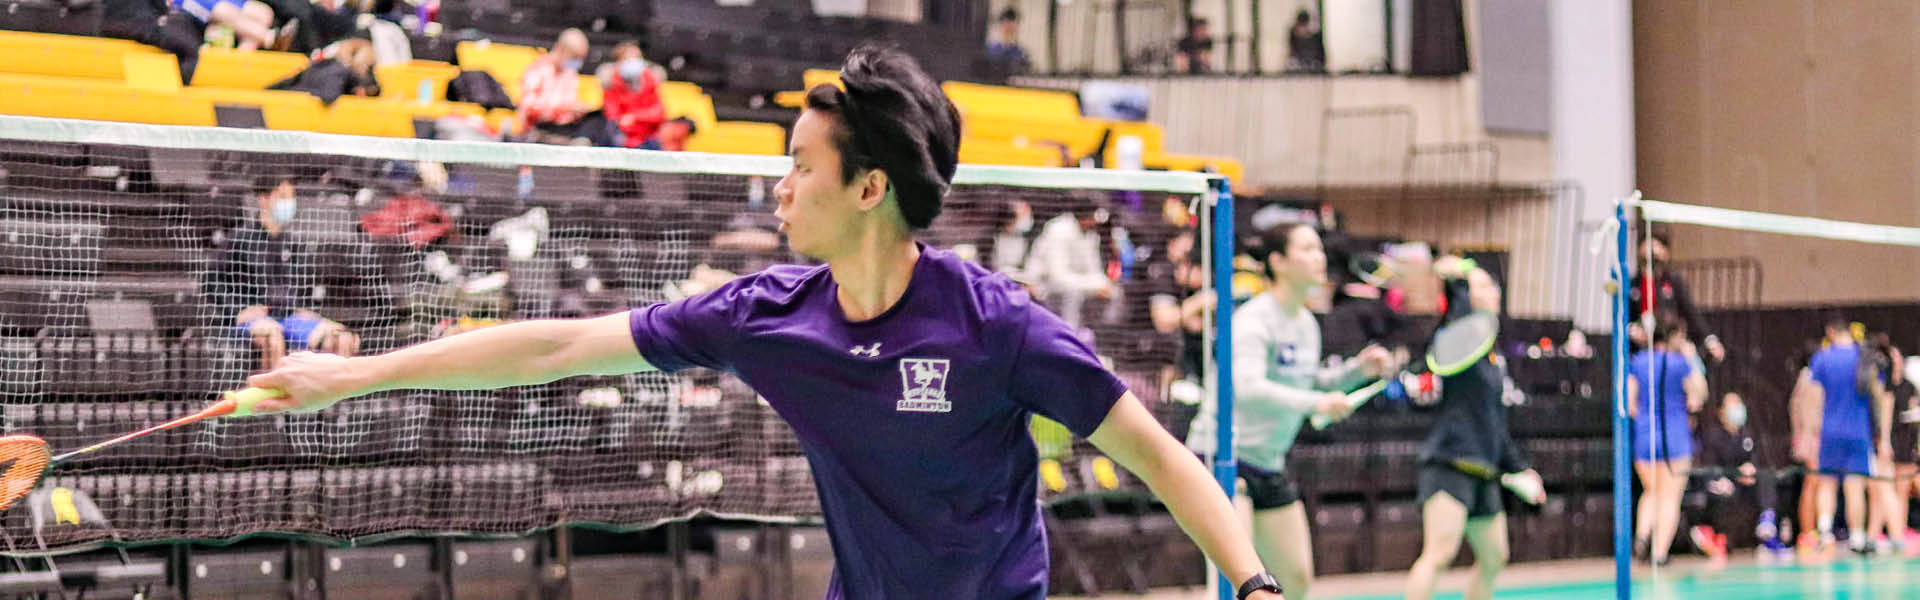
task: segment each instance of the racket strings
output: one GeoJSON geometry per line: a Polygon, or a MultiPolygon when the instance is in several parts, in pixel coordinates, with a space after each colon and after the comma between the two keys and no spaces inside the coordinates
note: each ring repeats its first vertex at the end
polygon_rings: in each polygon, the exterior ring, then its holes
{"type": "Polygon", "coordinates": [[[46,442],[39,437],[28,435],[8,435],[0,438],[0,511],[4,511],[35,488],[49,467],[51,459],[46,442]]]}

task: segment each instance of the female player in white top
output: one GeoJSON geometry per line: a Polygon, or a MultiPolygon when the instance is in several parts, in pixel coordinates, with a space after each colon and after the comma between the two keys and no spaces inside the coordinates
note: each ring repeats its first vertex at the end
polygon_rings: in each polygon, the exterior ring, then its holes
{"type": "MultiPolygon", "coordinates": [[[[1307,224],[1288,224],[1268,229],[1248,252],[1262,260],[1270,289],[1245,302],[1233,315],[1234,418],[1237,468],[1252,509],[1242,502],[1243,521],[1250,518],[1255,545],[1264,563],[1291,597],[1305,597],[1312,582],[1313,571],[1309,529],[1299,493],[1284,471],[1286,456],[1304,421],[1316,414],[1338,420],[1355,408],[1340,390],[1380,376],[1393,368],[1391,353],[1371,345],[1341,367],[1322,368],[1320,327],[1305,303],[1311,290],[1326,283],[1326,258],[1318,232],[1307,224]]],[[[1215,448],[1215,406],[1205,404],[1188,435],[1189,447],[1209,455],[1215,448]]]]}

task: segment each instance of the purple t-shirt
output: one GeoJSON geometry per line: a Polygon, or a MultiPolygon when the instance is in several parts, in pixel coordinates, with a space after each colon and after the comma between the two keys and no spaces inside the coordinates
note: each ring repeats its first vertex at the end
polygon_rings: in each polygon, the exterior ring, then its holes
{"type": "Polygon", "coordinates": [[[1062,423],[1079,436],[1091,435],[1126,388],[1070,328],[1009,280],[943,250],[923,246],[907,290],[896,304],[874,320],[849,322],[837,302],[837,287],[826,267],[780,266],[746,276],[705,294],[632,311],[629,322],[638,351],[656,368],[667,371],[696,366],[732,372],[750,385],[792,426],[811,465],[837,562],[828,599],[921,598],[1042,599],[1047,589],[1048,556],[1036,492],[1036,451],[1028,432],[1028,415],[1038,413],[1062,423]]]}

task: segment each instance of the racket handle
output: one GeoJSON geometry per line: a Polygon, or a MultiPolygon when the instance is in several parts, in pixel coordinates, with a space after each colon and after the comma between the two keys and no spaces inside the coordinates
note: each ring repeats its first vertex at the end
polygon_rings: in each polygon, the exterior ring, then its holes
{"type": "MultiPolygon", "coordinates": [[[[1349,403],[1357,407],[1382,391],[1388,386],[1390,379],[1382,379],[1373,383],[1349,393],[1347,399],[1349,403]]],[[[1316,430],[1323,429],[1332,424],[1332,420],[1320,414],[1310,416],[1310,423],[1316,430]]]]}
{"type": "Polygon", "coordinates": [[[281,391],[255,387],[250,387],[240,390],[226,392],[223,398],[207,411],[211,417],[222,417],[226,416],[241,417],[254,416],[254,407],[260,402],[268,399],[284,397],[285,393],[281,391]]]}

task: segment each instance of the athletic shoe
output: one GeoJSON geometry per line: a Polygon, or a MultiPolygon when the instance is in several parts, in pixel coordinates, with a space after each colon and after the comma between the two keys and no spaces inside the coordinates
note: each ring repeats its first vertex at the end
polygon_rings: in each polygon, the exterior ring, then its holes
{"type": "Polygon", "coordinates": [[[1724,538],[1715,532],[1710,526],[1698,525],[1689,529],[1689,536],[1695,547],[1708,556],[1717,559],[1725,558],[1726,553],[1724,538]]]}
{"type": "Polygon", "coordinates": [[[1772,509],[1767,509],[1762,513],[1757,522],[1755,532],[1759,540],[1763,543],[1771,541],[1777,542],[1778,534],[1779,530],[1775,514],[1772,509]]]}
{"type": "Polygon", "coordinates": [[[1635,539],[1632,551],[1632,556],[1637,560],[1647,560],[1650,555],[1651,543],[1649,539],[1644,538],[1635,539]]]}

